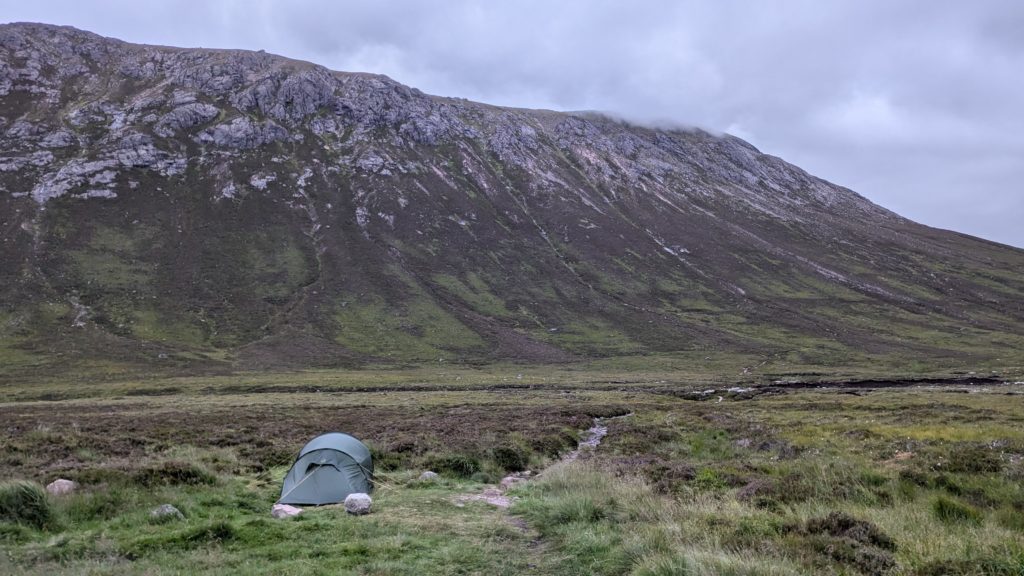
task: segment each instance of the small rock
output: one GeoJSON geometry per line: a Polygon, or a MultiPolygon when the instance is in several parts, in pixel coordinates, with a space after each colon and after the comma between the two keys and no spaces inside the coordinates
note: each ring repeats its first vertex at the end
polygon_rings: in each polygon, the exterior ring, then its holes
{"type": "Polygon", "coordinates": [[[296,516],[302,513],[303,509],[284,504],[275,504],[272,508],[271,514],[274,518],[281,519],[296,516]]]}
{"type": "Polygon", "coordinates": [[[750,448],[752,444],[751,439],[747,438],[742,438],[735,441],[735,446],[742,448],[750,448]]]}
{"type": "Polygon", "coordinates": [[[508,475],[500,481],[500,488],[503,490],[507,490],[520,483],[527,481],[530,476],[530,472],[519,472],[508,475]]]}
{"type": "Polygon", "coordinates": [[[50,495],[59,496],[69,494],[73,492],[77,489],[78,485],[76,482],[65,479],[57,479],[46,486],[46,490],[50,495]]]}
{"type": "Polygon", "coordinates": [[[344,508],[348,513],[356,515],[364,515],[369,513],[372,504],[372,500],[370,496],[364,493],[355,493],[347,496],[344,502],[344,508]]]}
{"type": "Polygon", "coordinates": [[[163,521],[176,520],[184,520],[184,514],[174,506],[170,504],[164,504],[150,511],[150,517],[155,520],[163,521]]]}
{"type": "Polygon", "coordinates": [[[437,473],[428,470],[423,472],[418,478],[421,481],[433,481],[439,478],[439,476],[437,473]]]}

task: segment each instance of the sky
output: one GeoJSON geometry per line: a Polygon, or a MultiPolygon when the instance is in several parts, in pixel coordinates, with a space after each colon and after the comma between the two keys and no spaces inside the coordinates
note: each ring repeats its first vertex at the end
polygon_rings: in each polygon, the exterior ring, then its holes
{"type": "Polygon", "coordinates": [[[31,21],[65,24],[133,42],[181,46],[260,49],[342,70],[381,73],[429,93],[520,107],[600,111],[647,125],[692,126],[734,134],[823,178],[851,188],[879,204],[922,223],[1024,248],[1024,3],[1017,0],[770,0],[618,0],[442,0],[0,0],[0,21],[31,21]]]}

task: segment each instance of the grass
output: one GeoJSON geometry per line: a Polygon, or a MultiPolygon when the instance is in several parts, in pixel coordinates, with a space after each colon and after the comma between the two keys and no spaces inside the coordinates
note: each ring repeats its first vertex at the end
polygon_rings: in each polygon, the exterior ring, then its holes
{"type": "Polygon", "coordinates": [[[377,296],[360,300],[351,300],[338,307],[334,317],[338,327],[337,341],[352,350],[387,360],[410,361],[435,361],[452,356],[448,349],[461,350],[470,349],[483,345],[482,340],[448,313],[427,299],[412,300],[401,313],[396,313],[377,296]]]}
{"type": "Polygon", "coordinates": [[[197,326],[188,324],[172,316],[166,316],[153,309],[140,308],[135,311],[132,319],[131,330],[132,334],[140,339],[148,341],[182,343],[200,347],[204,344],[205,337],[201,328],[197,326]]]}
{"type": "MultiPolygon", "coordinates": [[[[701,382],[696,368],[670,358],[652,357],[645,373],[617,359],[557,368],[521,366],[453,367],[115,381],[87,386],[71,398],[40,402],[33,394],[58,392],[57,384],[8,385],[0,410],[8,434],[0,439],[0,478],[26,478],[36,483],[5,484],[0,493],[0,518],[0,573],[166,574],[187,573],[248,574],[727,574],[750,575],[827,574],[1021,574],[1024,567],[1024,416],[1022,387],[902,388],[869,390],[801,389],[769,394],[676,395],[682,389],[720,388],[737,383],[719,371],[720,383],[701,382]],[[276,521],[268,516],[294,452],[311,436],[329,430],[349,431],[370,444],[380,476],[372,515],[356,518],[335,507],[310,509],[296,519],[276,521]],[[514,469],[541,470],[572,448],[593,417],[628,416],[604,421],[610,432],[600,447],[572,464],[558,463],[512,493],[519,498],[509,513],[476,501],[456,507],[456,496],[476,493],[514,469]],[[71,496],[28,498],[57,476],[78,480],[82,488],[71,496]],[[154,522],[148,512],[162,504],[174,504],[186,518],[154,522]],[[424,468],[442,474],[436,482],[415,480],[424,468]]],[[[711,354],[699,359],[718,369],[736,360],[711,354]]]]}
{"type": "Polygon", "coordinates": [[[0,485],[0,522],[24,525],[43,530],[54,527],[55,521],[55,514],[45,491],[40,485],[26,481],[10,481],[0,485]]]}
{"type": "Polygon", "coordinates": [[[970,505],[940,494],[932,503],[932,510],[936,518],[943,522],[951,524],[961,523],[979,525],[985,516],[976,508],[970,505]]]}
{"type": "Polygon", "coordinates": [[[532,334],[539,340],[552,343],[566,350],[583,354],[628,356],[637,353],[641,350],[641,346],[624,333],[608,323],[596,320],[591,321],[572,321],[548,330],[537,330],[532,334]]]}
{"type": "Polygon", "coordinates": [[[432,280],[447,291],[468,304],[477,312],[495,318],[503,318],[509,314],[506,304],[502,300],[492,293],[486,282],[477,274],[470,272],[465,276],[465,282],[453,276],[444,274],[437,274],[432,276],[432,280]]]}
{"type": "Polygon", "coordinates": [[[367,517],[351,517],[338,507],[310,509],[298,518],[280,521],[269,518],[269,509],[277,495],[278,485],[265,477],[231,479],[216,487],[178,486],[153,489],[130,483],[106,487],[103,498],[115,503],[119,513],[111,514],[108,507],[95,507],[95,491],[70,496],[55,504],[74,529],[55,535],[40,534],[18,544],[13,553],[15,564],[28,573],[50,574],[57,567],[66,572],[163,574],[205,572],[224,574],[300,574],[309,572],[387,574],[438,573],[438,566],[457,565],[467,572],[512,574],[525,569],[526,559],[516,560],[511,553],[526,537],[506,526],[497,511],[475,507],[459,511],[447,500],[460,490],[471,489],[473,485],[446,481],[428,487],[380,489],[374,494],[374,514],[367,517]],[[148,511],[163,503],[171,503],[184,512],[186,519],[157,523],[150,520],[148,511]]]}

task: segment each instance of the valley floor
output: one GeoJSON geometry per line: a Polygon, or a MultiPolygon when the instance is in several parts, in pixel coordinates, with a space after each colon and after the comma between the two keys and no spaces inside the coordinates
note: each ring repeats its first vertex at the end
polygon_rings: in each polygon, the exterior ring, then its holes
{"type": "Polygon", "coordinates": [[[1024,383],[954,382],[886,386],[884,382],[804,388],[781,384],[728,382],[664,372],[628,377],[628,371],[507,367],[379,372],[318,372],[126,381],[62,387],[56,382],[8,386],[0,399],[0,479],[46,483],[60,476],[81,483],[77,493],[32,504],[10,482],[0,487],[0,573],[57,574],[743,574],[747,575],[800,574],[1024,574],[1024,383]],[[291,459],[307,439],[332,429],[350,432],[370,444],[379,474],[372,515],[353,518],[337,507],[310,509],[294,519],[274,520],[269,513],[291,459]],[[513,470],[544,471],[509,490],[515,501],[508,510],[477,501],[460,503],[460,496],[479,493],[513,470]],[[566,464],[558,459],[573,449],[597,417],[609,430],[599,447],[566,464]],[[184,520],[152,522],[148,511],[167,502],[181,509],[184,520]],[[435,482],[416,479],[427,468],[442,474],[435,482]]]}

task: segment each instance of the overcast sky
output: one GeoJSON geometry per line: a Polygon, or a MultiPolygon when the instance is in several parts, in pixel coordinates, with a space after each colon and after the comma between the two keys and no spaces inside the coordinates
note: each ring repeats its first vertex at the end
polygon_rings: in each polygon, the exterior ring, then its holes
{"type": "Polygon", "coordinates": [[[921,222],[1024,247],[1024,1],[859,0],[558,1],[382,0],[125,0],[92,1],[0,0],[0,20],[66,24],[134,42],[190,46],[262,49],[342,70],[378,72],[431,93],[514,106],[606,111],[639,122],[690,125],[730,132],[819,176],[851,188],[886,207],[921,222]]]}

